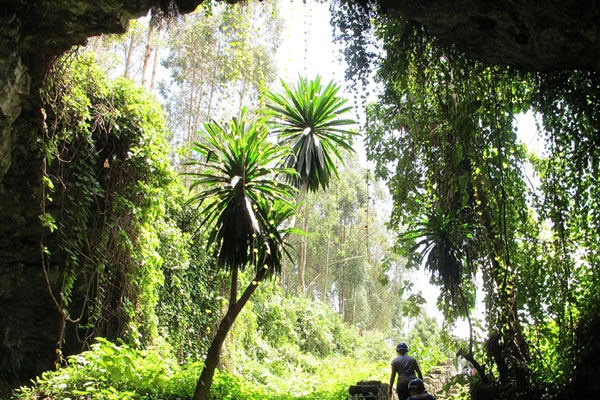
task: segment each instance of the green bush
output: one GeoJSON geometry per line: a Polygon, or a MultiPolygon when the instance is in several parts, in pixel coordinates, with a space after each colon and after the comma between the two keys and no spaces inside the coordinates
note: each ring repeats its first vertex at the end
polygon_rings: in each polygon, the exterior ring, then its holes
{"type": "Polygon", "coordinates": [[[167,344],[147,350],[136,350],[122,343],[117,345],[99,337],[91,350],[69,358],[66,365],[58,370],[45,372],[35,380],[33,386],[20,388],[15,393],[15,399],[55,398],[60,399],[166,399],[189,398],[193,392],[196,378],[199,374],[200,366],[194,363],[186,368],[180,368],[172,356],[172,350],[167,344]]]}
{"type": "MultiPolygon", "coordinates": [[[[146,350],[138,350],[122,343],[116,344],[100,338],[90,351],[69,358],[66,365],[58,370],[45,372],[29,387],[22,387],[15,392],[14,400],[29,400],[38,398],[73,399],[125,399],[129,400],[172,399],[191,399],[202,366],[201,362],[181,366],[176,362],[172,348],[164,343],[146,350]]],[[[349,386],[360,380],[373,379],[385,380],[388,372],[386,365],[344,356],[332,356],[321,359],[300,353],[299,358],[305,358],[305,364],[290,366],[279,374],[270,371],[260,362],[251,362],[252,370],[236,374],[225,372],[217,372],[211,391],[213,398],[237,400],[277,400],[296,399],[311,400],[346,399],[349,386]],[[262,381],[250,379],[247,373],[264,374],[262,381]],[[311,367],[305,368],[308,363],[311,367]]]]}

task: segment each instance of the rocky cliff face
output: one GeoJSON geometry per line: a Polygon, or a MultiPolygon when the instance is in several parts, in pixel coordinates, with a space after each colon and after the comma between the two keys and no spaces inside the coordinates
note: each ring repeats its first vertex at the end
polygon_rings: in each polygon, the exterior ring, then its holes
{"type": "Polygon", "coordinates": [[[468,55],[492,64],[511,65],[522,69],[534,71],[545,71],[582,69],[600,71],[600,4],[596,2],[585,2],[568,0],[562,1],[553,0],[543,1],[513,0],[492,1],[484,0],[380,0],[381,6],[391,14],[395,14],[415,20],[425,26],[436,36],[446,43],[454,44],[468,55]]]}
{"type": "MultiPolygon", "coordinates": [[[[74,45],[83,44],[89,36],[104,33],[117,33],[126,31],[130,19],[145,15],[151,7],[176,7],[184,13],[192,10],[203,0],[166,1],[152,0],[40,1],[6,0],[0,4],[0,326],[0,398],[4,398],[12,388],[26,382],[43,371],[52,368],[61,331],[61,317],[49,294],[48,285],[57,293],[61,286],[60,265],[49,265],[47,277],[43,271],[41,257],[41,224],[39,219],[42,187],[40,149],[42,127],[41,102],[39,91],[46,71],[54,60],[74,45]]],[[[66,331],[64,350],[66,354],[82,350],[73,338],[75,333],[66,331]]],[[[53,238],[47,233],[44,243],[55,254],[53,238]]],[[[59,264],[60,257],[52,257],[59,264]]]]}

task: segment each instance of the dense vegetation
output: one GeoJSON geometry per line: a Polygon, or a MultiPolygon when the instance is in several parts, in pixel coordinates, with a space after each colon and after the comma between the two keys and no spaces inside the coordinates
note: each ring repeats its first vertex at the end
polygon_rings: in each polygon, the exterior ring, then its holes
{"type": "MultiPolygon", "coordinates": [[[[63,321],[57,345],[56,371],[49,371],[15,393],[15,398],[191,398],[211,365],[218,368],[210,391],[212,398],[345,399],[349,385],[364,379],[386,380],[394,341],[409,329],[403,315],[419,316],[423,299],[411,293],[401,259],[392,252],[377,204],[385,197],[370,176],[346,151],[351,151],[350,119],[339,118],[349,109],[335,85],[300,79],[296,86],[283,84],[282,95],[267,91],[267,77],[274,78],[268,58],[250,75],[234,68],[253,68],[256,59],[244,61],[252,29],[242,21],[257,14],[223,5],[211,7],[179,24],[170,41],[166,65],[172,73],[168,94],[165,84],[148,79],[148,55],[137,74],[131,62],[135,42],[146,36],[146,56],[160,25],[135,25],[129,37],[93,39],[87,51],[75,50],[56,63],[44,86],[43,189],[42,213],[45,272],[47,281],[61,280],[60,291],[49,291],[63,321]],[[237,108],[220,115],[230,122],[207,121],[220,102],[237,98],[237,108]],[[203,43],[206,49],[190,48],[207,29],[219,38],[203,43]],[[211,53],[211,44],[224,51],[209,63],[189,56],[211,53]],[[156,99],[146,93],[161,86],[168,123],[156,99]],[[270,132],[280,135],[277,144],[266,137],[270,132]],[[212,80],[189,81],[196,76],[212,76],[212,80]],[[124,50],[121,66],[115,48],[124,50]],[[239,229],[242,221],[248,222],[248,229],[239,229]],[[230,29],[249,28],[233,34],[230,29]]],[[[408,338],[425,371],[445,360],[451,352],[435,321],[417,326],[408,338]]]]}
{"type": "Polygon", "coordinates": [[[283,82],[276,91],[274,54],[280,39],[281,22],[275,1],[233,7],[211,1],[190,17],[179,21],[156,18],[135,22],[127,35],[93,39],[85,54],[74,51],[54,64],[43,86],[42,189],[41,207],[43,272],[51,300],[62,321],[56,345],[56,368],[15,392],[15,398],[117,398],[344,399],[349,385],[364,378],[386,381],[393,342],[404,336],[426,371],[457,353],[477,371],[470,387],[472,398],[567,398],[577,389],[583,396],[594,393],[599,329],[599,151],[600,79],[592,72],[529,73],[470,60],[451,46],[443,46],[419,24],[380,12],[375,1],[351,2],[333,1],[334,21],[346,50],[348,79],[358,88],[373,91],[372,78],[377,84],[376,102],[365,101],[364,138],[374,172],[363,168],[352,154],[347,105],[334,85],[300,77],[296,86],[283,82]],[[452,340],[422,309],[424,299],[413,287],[408,274],[423,264],[431,274],[431,282],[441,288],[438,305],[446,317],[445,328],[464,318],[470,326],[469,340],[452,340]],[[546,149],[528,149],[517,137],[517,118],[527,112],[536,114],[546,149]],[[385,180],[394,203],[387,224],[383,223],[386,196],[378,180],[385,180]],[[156,79],[160,48],[168,52],[162,64],[170,73],[169,79],[156,79]],[[479,295],[485,311],[481,320],[472,314],[479,295]]]}
{"type": "MultiPolygon", "coordinates": [[[[276,285],[268,284],[261,288],[251,305],[244,310],[229,340],[223,362],[226,367],[216,376],[212,391],[216,398],[231,399],[328,399],[344,399],[349,385],[361,379],[372,378],[385,379],[389,354],[382,336],[359,336],[357,330],[342,323],[339,317],[326,306],[301,298],[284,296],[276,285]],[[355,368],[356,362],[365,363],[359,368],[355,368]]],[[[119,398],[130,399],[153,398],[173,399],[192,397],[202,366],[202,362],[192,362],[181,365],[175,358],[173,347],[161,340],[152,347],[141,349],[122,343],[117,344],[101,340],[90,351],[71,358],[67,366],[58,371],[45,373],[31,389],[22,389],[19,398],[31,398],[34,394],[60,398],[119,398]]]]}
{"type": "Polygon", "coordinates": [[[424,28],[413,21],[388,16],[378,10],[376,2],[339,2],[335,3],[335,19],[339,37],[347,42],[348,76],[360,87],[374,77],[382,89],[374,103],[367,105],[366,137],[368,157],[376,163],[376,174],[387,181],[395,203],[390,225],[397,233],[397,250],[417,264],[423,262],[431,272],[431,280],[443,288],[438,304],[450,320],[471,315],[477,288],[484,294],[485,312],[484,328],[460,352],[477,369],[481,383],[497,387],[495,397],[526,398],[567,396],[572,389],[594,394],[594,386],[584,384],[592,374],[586,359],[597,352],[597,335],[592,331],[598,324],[598,222],[598,115],[600,84],[597,74],[583,71],[547,73],[528,73],[471,60],[452,47],[443,45],[424,28]],[[529,111],[537,114],[546,149],[535,153],[519,142],[516,131],[517,116],[529,111]],[[533,178],[527,176],[525,170],[535,171],[533,178]]]}

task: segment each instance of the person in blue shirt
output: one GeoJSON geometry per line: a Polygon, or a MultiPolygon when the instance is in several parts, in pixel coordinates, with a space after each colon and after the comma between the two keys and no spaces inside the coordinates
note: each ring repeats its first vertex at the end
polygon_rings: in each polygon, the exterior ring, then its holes
{"type": "Polygon", "coordinates": [[[430,394],[425,391],[424,382],[420,379],[417,378],[410,381],[408,385],[408,390],[411,396],[406,400],[437,400],[434,396],[430,394]]]}
{"type": "Polygon", "coordinates": [[[416,359],[408,355],[408,347],[406,343],[399,343],[396,348],[398,356],[392,360],[391,367],[391,372],[389,392],[389,396],[391,397],[395,378],[397,374],[398,378],[396,385],[396,389],[399,400],[406,400],[409,396],[408,385],[410,381],[418,377],[422,380],[423,377],[418,363],[416,359]]]}

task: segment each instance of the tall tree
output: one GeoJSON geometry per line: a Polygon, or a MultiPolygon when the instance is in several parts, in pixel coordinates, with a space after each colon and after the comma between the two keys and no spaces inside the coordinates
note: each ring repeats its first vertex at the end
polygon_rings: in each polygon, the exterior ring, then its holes
{"type": "Polygon", "coordinates": [[[194,394],[194,399],[207,399],[215,370],[219,361],[222,345],[237,316],[262,280],[277,273],[281,267],[283,239],[280,226],[293,212],[293,190],[285,184],[274,180],[272,174],[290,172],[284,169],[273,169],[269,165],[280,158],[285,149],[271,144],[267,139],[267,132],[262,122],[250,123],[234,118],[226,129],[216,123],[208,123],[200,134],[204,142],[196,142],[192,149],[202,156],[202,160],[191,162],[206,168],[203,172],[191,174],[193,180],[192,189],[203,184],[203,189],[195,194],[190,201],[202,204],[206,216],[202,225],[214,227],[208,239],[219,267],[228,269],[230,277],[230,293],[227,311],[221,321],[208,351],[204,367],[194,394]],[[254,278],[238,298],[239,272],[247,268],[254,268],[254,278]]]}
{"type": "MultiPolygon", "coordinates": [[[[191,202],[198,202],[205,207],[206,218],[203,224],[211,229],[208,239],[209,246],[214,248],[214,254],[219,266],[228,268],[230,272],[230,293],[227,311],[220,324],[207,354],[204,367],[196,387],[194,399],[199,400],[208,399],[215,370],[219,361],[222,345],[237,316],[259,284],[267,276],[279,273],[281,269],[282,254],[287,236],[292,230],[289,220],[295,211],[292,186],[273,178],[273,174],[284,177],[297,173],[293,168],[289,168],[280,160],[285,160],[287,147],[274,144],[267,140],[267,132],[262,122],[250,123],[234,117],[226,130],[214,122],[205,125],[205,130],[200,133],[204,142],[196,142],[192,149],[203,158],[199,161],[190,162],[201,167],[200,171],[187,174],[194,180],[191,188],[202,188],[192,197],[191,202]],[[256,269],[254,278],[238,299],[238,283],[239,271],[248,267],[256,269]],[[282,167],[269,167],[280,162],[282,167]]],[[[318,103],[318,91],[312,92],[313,102],[318,103]]],[[[343,148],[351,148],[347,141],[340,141],[343,148]]],[[[338,117],[340,113],[334,113],[332,118],[338,117]]],[[[339,99],[335,98],[333,102],[338,103],[339,99]]],[[[293,97],[290,101],[298,103],[293,97]]]]}
{"type": "Polygon", "coordinates": [[[195,132],[200,129],[204,121],[215,120],[227,120],[233,116],[239,117],[242,109],[246,108],[253,113],[259,108],[261,93],[275,78],[274,55],[280,41],[281,22],[275,1],[250,2],[234,6],[223,3],[203,5],[194,13],[186,17],[178,27],[170,32],[168,41],[169,53],[163,64],[171,73],[171,81],[162,83],[161,92],[166,101],[165,105],[173,136],[172,143],[176,146],[186,143],[187,148],[194,139],[195,132]]]}
{"type": "Polygon", "coordinates": [[[388,331],[393,327],[400,328],[403,315],[414,313],[415,307],[411,306],[419,297],[409,297],[410,291],[404,281],[404,262],[393,254],[391,235],[384,226],[385,215],[381,212],[386,201],[384,190],[371,183],[366,169],[359,167],[358,157],[347,157],[345,168],[339,171],[339,178],[331,182],[328,190],[308,194],[304,199],[302,210],[297,217],[296,225],[305,231],[304,235],[291,238],[291,242],[298,250],[299,256],[285,265],[283,285],[291,292],[320,300],[329,304],[331,308],[340,312],[346,321],[366,329],[379,329],[388,331]]]}

